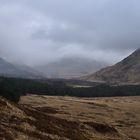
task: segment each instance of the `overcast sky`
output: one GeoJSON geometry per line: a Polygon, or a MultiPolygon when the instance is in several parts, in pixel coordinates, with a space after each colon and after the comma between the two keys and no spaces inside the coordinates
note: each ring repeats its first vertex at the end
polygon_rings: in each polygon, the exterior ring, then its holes
{"type": "Polygon", "coordinates": [[[111,63],[115,63],[129,54],[136,49],[140,47],[140,0],[0,0],[0,56],[5,58],[10,61],[21,62],[25,63],[29,65],[34,65],[52,62],[66,57],[81,56],[90,59],[94,59],[104,61],[111,63]]]}

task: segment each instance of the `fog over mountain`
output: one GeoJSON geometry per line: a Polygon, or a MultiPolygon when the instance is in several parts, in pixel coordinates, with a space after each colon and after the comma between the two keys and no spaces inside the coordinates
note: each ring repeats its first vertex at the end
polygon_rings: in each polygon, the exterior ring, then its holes
{"type": "Polygon", "coordinates": [[[104,67],[109,64],[107,64],[100,61],[97,61],[81,57],[75,57],[71,58],[68,58],[62,59],[52,63],[45,65],[43,65],[35,67],[36,70],[39,71],[45,75],[46,77],[51,78],[77,78],[81,76],[89,74],[95,72],[103,67],[104,67]]]}
{"type": "Polygon", "coordinates": [[[104,82],[112,84],[140,84],[140,49],[137,49],[137,50],[127,57],[118,63],[112,66],[104,68],[100,70],[93,74],[83,77],[83,80],[92,81],[104,82]]]}
{"type": "Polygon", "coordinates": [[[8,62],[1,58],[0,59],[0,76],[13,77],[23,78],[36,79],[45,77],[44,75],[36,71],[30,67],[29,67],[25,65],[15,65],[8,62]]]}
{"type": "Polygon", "coordinates": [[[72,58],[76,56],[87,58],[88,60],[95,61],[99,60],[106,64],[107,63],[112,64],[119,61],[123,58],[128,55],[140,46],[140,39],[139,41],[140,32],[139,28],[140,22],[140,0],[131,1],[133,0],[85,0],[73,0],[69,1],[63,0],[40,0],[42,1],[34,0],[0,0],[0,57],[12,62],[21,64],[22,63],[32,66],[36,66],[45,65],[59,61],[68,57],[72,58]]]}

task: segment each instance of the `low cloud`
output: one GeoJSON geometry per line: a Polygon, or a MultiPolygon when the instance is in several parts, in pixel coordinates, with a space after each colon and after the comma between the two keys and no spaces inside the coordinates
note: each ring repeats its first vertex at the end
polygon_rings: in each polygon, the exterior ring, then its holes
{"type": "Polygon", "coordinates": [[[75,1],[73,0],[69,1],[63,0],[51,0],[53,1],[45,0],[40,1],[36,0],[17,0],[9,1],[11,0],[3,1],[5,0],[0,0],[0,56],[5,58],[10,61],[21,63],[21,62],[30,65],[38,65],[48,63],[67,57],[80,56],[87,57],[87,59],[94,59],[104,61],[108,63],[114,63],[118,61],[129,54],[136,49],[140,47],[140,39],[139,41],[140,32],[139,28],[140,22],[140,12],[139,8],[140,2],[139,0],[131,1],[133,0],[100,0],[102,1],[94,0],[86,0],[88,1],[80,0],[75,1]]]}

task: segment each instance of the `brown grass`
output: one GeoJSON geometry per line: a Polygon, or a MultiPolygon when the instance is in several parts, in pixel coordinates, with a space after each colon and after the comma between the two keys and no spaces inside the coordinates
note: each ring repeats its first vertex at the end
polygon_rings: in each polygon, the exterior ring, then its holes
{"type": "Polygon", "coordinates": [[[140,97],[130,97],[108,98],[85,98],[63,97],[59,97],[37,96],[26,96],[21,98],[20,105],[17,105],[9,102],[4,99],[0,98],[0,140],[4,138],[7,140],[28,140],[26,139],[35,140],[138,140],[140,137],[140,97]]]}

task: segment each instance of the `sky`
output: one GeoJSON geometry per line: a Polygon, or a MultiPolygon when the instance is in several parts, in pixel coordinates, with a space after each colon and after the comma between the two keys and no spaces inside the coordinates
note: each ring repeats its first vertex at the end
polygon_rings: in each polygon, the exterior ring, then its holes
{"type": "Polygon", "coordinates": [[[140,0],[0,0],[0,56],[10,61],[18,63],[22,63],[30,65],[40,65],[50,63],[60,59],[77,56],[82,57],[93,60],[99,60],[103,62],[112,64],[120,60],[125,57],[138,48],[140,48],[140,7],[140,0]]]}

